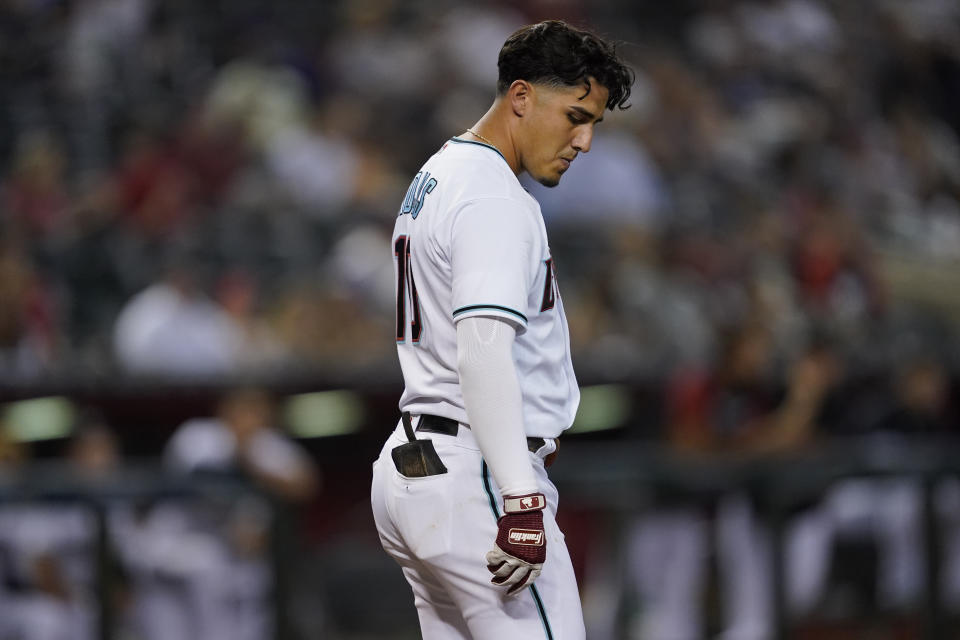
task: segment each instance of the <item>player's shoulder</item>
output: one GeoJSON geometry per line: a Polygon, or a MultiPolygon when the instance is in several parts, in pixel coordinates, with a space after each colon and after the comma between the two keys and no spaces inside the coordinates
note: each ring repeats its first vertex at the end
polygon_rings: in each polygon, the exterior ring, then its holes
{"type": "Polygon", "coordinates": [[[455,200],[462,201],[486,198],[508,198],[523,199],[524,191],[500,151],[488,144],[453,137],[449,139],[433,157],[428,164],[433,166],[437,174],[446,178],[448,192],[455,200]]]}

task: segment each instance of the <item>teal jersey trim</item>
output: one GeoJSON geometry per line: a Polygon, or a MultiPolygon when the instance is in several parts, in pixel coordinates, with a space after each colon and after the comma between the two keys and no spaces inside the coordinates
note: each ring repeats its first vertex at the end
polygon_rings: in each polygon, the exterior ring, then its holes
{"type": "MultiPolygon", "coordinates": [[[[529,589],[534,600],[547,640],[554,640],[552,632],[542,600],[535,585],[530,585],[529,589]]],[[[495,518],[499,519],[500,515],[497,506],[496,500],[491,487],[490,481],[489,470],[485,461],[481,461],[481,472],[484,489],[488,498],[491,509],[495,518]]]]}
{"type": "Polygon", "coordinates": [[[486,309],[504,311],[516,316],[526,324],[528,321],[527,317],[523,314],[513,309],[499,305],[485,304],[467,306],[454,310],[452,316],[455,318],[459,314],[480,309],[486,309]]]}
{"type": "Polygon", "coordinates": [[[507,163],[506,159],[500,151],[500,150],[493,146],[482,142],[462,139],[457,137],[452,137],[450,141],[463,144],[471,144],[476,145],[490,149],[496,153],[507,163]]]}

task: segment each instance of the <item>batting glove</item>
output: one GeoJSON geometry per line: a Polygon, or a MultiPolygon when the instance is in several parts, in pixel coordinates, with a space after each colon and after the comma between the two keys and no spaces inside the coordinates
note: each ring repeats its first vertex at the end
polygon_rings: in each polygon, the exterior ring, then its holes
{"type": "Polygon", "coordinates": [[[520,496],[505,496],[504,501],[504,515],[498,519],[498,533],[494,549],[486,554],[487,568],[493,575],[491,582],[497,586],[508,586],[507,595],[513,595],[534,582],[541,572],[546,556],[546,538],[543,523],[543,513],[546,503],[544,495],[537,493],[520,496]]]}

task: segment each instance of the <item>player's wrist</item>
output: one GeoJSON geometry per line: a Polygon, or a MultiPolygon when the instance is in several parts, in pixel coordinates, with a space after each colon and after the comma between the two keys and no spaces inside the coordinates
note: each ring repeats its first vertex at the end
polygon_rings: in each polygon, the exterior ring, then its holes
{"type": "Polygon", "coordinates": [[[530,492],[530,493],[515,495],[504,495],[504,514],[524,513],[542,511],[546,506],[546,500],[544,494],[537,492],[530,492]]]}
{"type": "Polygon", "coordinates": [[[504,500],[510,497],[516,497],[539,493],[540,489],[535,481],[529,482],[525,482],[518,483],[506,483],[500,486],[499,496],[504,500]]]}

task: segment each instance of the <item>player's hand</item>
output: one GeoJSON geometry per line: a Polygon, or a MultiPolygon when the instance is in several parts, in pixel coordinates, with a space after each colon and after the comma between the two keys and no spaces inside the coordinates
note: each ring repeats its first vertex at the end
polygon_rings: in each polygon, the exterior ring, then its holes
{"type": "Polygon", "coordinates": [[[543,524],[543,510],[546,505],[544,494],[537,493],[520,496],[505,496],[504,501],[504,515],[498,519],[498,533],[494,549],[486,554],[487,568],[494,575],[491,582],[496,585],[508,587],[507,594],[513,595],[534,582],[541,572],[546,556],[546,537],[543,524]]]}

